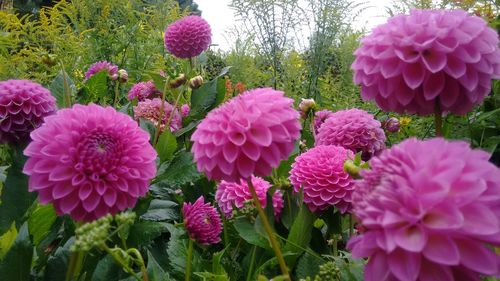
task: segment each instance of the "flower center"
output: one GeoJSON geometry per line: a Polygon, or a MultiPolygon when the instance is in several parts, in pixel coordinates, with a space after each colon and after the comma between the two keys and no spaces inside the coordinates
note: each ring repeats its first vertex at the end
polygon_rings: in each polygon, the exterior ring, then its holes
{"type": "Polygon", "coordinates": [[[82,139],[77,148],[78,152],[78,162],[76,167],[94,180],[98,180],[101,179],[114,170],[119,163],[121,158],[121,154],[122,146],[120,142],[114,135],[97,128],[83,135],[82,139]]]}

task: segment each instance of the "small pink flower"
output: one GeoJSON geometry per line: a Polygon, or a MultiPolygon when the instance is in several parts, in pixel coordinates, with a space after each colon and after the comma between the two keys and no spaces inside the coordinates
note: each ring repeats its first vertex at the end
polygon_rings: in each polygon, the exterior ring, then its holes
{"type": "Polygon", "coordinates": [[[56,111],[56,106],[55,99],[47,89],[36,83],[28,80],[9,80],[0,82],[0,143],[15,143],[29,141],[29,135],[31,131],[37,128],[42,124],[45,117],[52,114],[56,111]]]}
{"type": "MultiPolygon", "coordinates": [[[[240,180],[240,183],[223,181],[218,186],[215,197],[218,205],[224,215],[228,218],[232,218],[233,207],[242,208],[245,206],[245,202],[253,199],[246,180],[240,180]]],[[[265,208],[267,201],[266,194],[271,185],[269,182],[259,177],[251,176],[252,182],[259,199],[260,204],[265,208]]],[[[279,218],[283,205],[283,200],[281,192],[278,190],[273,194],[272,198],[275,218],[279,218]]]]}
{"type": "Polygon", "coordinates": [[[168,26],[166,30],[164,39],[167,50],[175,56],[182,59],[195,57],[199,55],[208,48],[211,42],[211,29],[209,24],[202,18],[198,16],[193,15],[191,16],[187,16],[176,21],[168,26]]]}
{"type": "Polygon", "coordinates": [[[100,61],[91,65],[85,74],[85,81],[89,79],[95,74],[101,71],[107,71],[109,77],[113,80],[117,80],[119,77],[118,70],[119,72],[118,66],[106,61],[100,61]]]}
{"type": "Polygon", "coordinates": [[[499,257],[491,247],[500,247],[500,169],[488,161],[490,155],[483,151],[470,149],[469,144],[461,141],[450,142],[440,138],[422,141],[414,139],[406,140],[370,160],[371,169],[362,171],[363,179],[357,182],[352,197],[353,213],[359,220],[364,230],[362,234],[351,239],[347,247],[352,250],[353,258],[370,257],[365,270],[365,280],[480,280],[481,275],[500,275],[499,257]]]}
{"type": "Polygon", "coordinates": [[[343,213],[350,209],[351,195],[354,188],[352,178],[344,171],[343,167],[346,160],[354,158],[354,154],[351,151],[339,146],[329,145],[319,145],[298,156],[293,164],[290,173],[290,180],[296,193],[303,189],[304,198],[304,202],[312,212],[321,212],[332,206],[336,206],[343,213]]]}
{"type": "Polygon", "coordinates": [[[215,208],[209,203],[204,203],[204,197],[200,196],[193,204],[189,203],[183,203],[182,213],[184,218],[184,225],[190,238],[203,245],[216,244],[221,241],[220,235],[222,231],[222,224],[220,216],[215,208]]]}
{"type": "Polygon", "coordinates": [[[223,104],[219,108],[212,110],[198,126],[191,139],[193,143],[192,151],[199,171],[203,172],[211,179],[231,181],[237,181],[248,178],[253,174],[260,176],[266,176],[270,174],[273,167],[278,167],[282,159],[287,159],[295,146],[295,142],[299,138],[301,126],[299,120],[299,113],[292,107],[293,100],[284,96],[285,93],[268,88],[261,88],[248,91],[223,104]]]}
{"type": "MultiPolygon", "coordinates": [[[[152,122],[156,127],[160,118],[161,101],[162,102],[160,98],[155,98],[153,99],[145,99],[144,101],[140,101],[137,105],[133,107],[135,120],[136,119],[142,118],[152,122]]],[[[160,128],[163,131],[172,113],[174,115],[171,119],[169,127],[172,133],[182,128],[182,118],[178,110],[174,109],[172,105],[165,101],[164,104],[164,112],[161,123],[160,128]]]]}
{"type": "Polygon", "coordinates": [[[159,94],[160,92],[156,87],[153,81],[151,79],[150,81],[144,82],[139,82],[132,86],[128,93],[128,100],[133,100],[136,98],[140,101],[142,101],[149,98],[153,98],[159,94]]]}
{"type": "Polygon", "coordinates": [[[188,104],[185,104],[181,106],[181,114],[183,118],[188,116],[190,111],[190,108],[188,104]]]}
{"type": "Polygon", "coordinates": [[[76,104],[72,108],[59,110],[56,114],[45,118],[45,123],[31,133],[32,141],[23,152],[28,157],[23,172],[29,176],[29,191],[38,193],[38,201],[43,204],[52,203],[58,215],[69,214],[74,220],[87,222],[134,207],[138,198],[145,195],[148,190],[150,180],[156,175],[156,152],[149,142],[149,134],[142,130],[133,119],[111,107],[103,107],[93,104],[86,106],[76,104]]]}

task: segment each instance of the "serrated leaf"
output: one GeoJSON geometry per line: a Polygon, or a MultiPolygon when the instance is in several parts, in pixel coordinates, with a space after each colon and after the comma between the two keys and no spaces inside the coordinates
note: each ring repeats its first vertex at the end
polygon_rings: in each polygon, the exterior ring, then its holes
{"type": "Polygon", "coordinates": [[[0,260],[3,258],[13,244],[16,238],[18,233],[14,223],[13,222],[10,229],[1,236],[0,237],[0,260]]]}
{"type": "Polygon", "coordinates": [[[70,105],[70,101],[67,100],[67,95],[73,96],[76,92],[76,87],[74,83],[65,71],[61,70],[57,76],[54,79],[49,87],[52,94],[56,99],[57,107],[62,108],[70,105]]]}
{"type": "Polygon", "coordinates": [[[45,272],[44,281],[61,280],[65,280],[66,274],[66,270],[61,270],[68,268],[70,255],[71,255],[70,248],[75,241],[73,237],[67,241],[62,247],[58,247],[54,254],[48,258],[45,272]]]}
{"type": "Polygon", "coordinates": [[[159,137],[158,139],[158,143],[156,145],[156,149],[161,162],[167,161],[172,159],[175,152],[178,146],[176,138],[169,130],[165,130],[159,137]]]}
{"type": "Polygon", "coordinates": [[[174,133],[176,137],[182,136],[183,135],[189,132],[195,128],[201,121],[202,120],[197,120],[199,121],[193,121],[188,124],[182,128],[178,130],[174,133]]]}
{"type": "Polygon", "coordinates": [[[319,270],[319,266],[325,262],[321,260],[321,258],[316,257],[307,252],[305,252],[298,260],[297,266],[296,269],[296,280],[303,279],[304,279],[309,276],[309,277],[313,277],[317,274],[319,270]]]}
{"type": "Polygon", "coordinates": [[[5,256],[0,263],[0,275],[3,280],[30,281],[30,276],[31,266],[33,254],[33,248],[30,241],[29,236],[28,227],[26,223],[21,226],[21,227],[14,243],[8,252],[5,256]]]}
{"type": "Polygon", "coordinates": [[[108,93],[108,88],[107,84],[108,80],[108,75],[107,71],[101,71],[91,76],[85,83],[85,85],[89,91],[90,95],[96,98],[97,99],[101,99],[106,97],[108,93]]]}
{"type": "Polygon", "coordinates": [[[49,232],[51,228],[57,217],[54,208],[50,205],[38,205],[35,209],[30,215],[28,222],[29,229],[32,236],[34,245],[37,246],[40,242],[49,232]]]}
{"type": "Polygon", "coordinates": [[[240,237],[250,244],[258,246],[265,249],[270,249],[270,245],[266,237],[257,232],[253,225],[245,218],[236,218],[233,222],[234,227],[238,233],[240,237]]]}
{"type": "Polygon", "coordinates": [[[139,124],[140,128],[149,133],[150,137],[150,142],[152,142],[154,138],[155,132],[156,129],[154,125],[151,121],[143,119],[144,118],[139,118],[139,124]]]}
{"type": "Polygon", "coordinates": [[[177,187],[190,182],[193,182],[199,179],[201,176],[193,162],[193,158],[191,153],[183,150],[177,153],[174,158],[171,162],[165,163],[159,168],[158,175],[153,183],[160,182],[167,185],[171,187],[177,187]]]}
{"type": "MultiPolygon", "coordinates": [[[[310,242],[311,238],[311,233],[315,217],[308,209],[305,205],[302,205],[299,211],[298,215],[295,219],[289,233],[284,249],[285,252],[292,252],[297,256],[301,254],[310,242]]],[[[293,257],[287,260],[287,264],[293,268],[296,260],[297,259],[293,257]]]]}
{"type": "Polygon", "coordinates": [[[148,251],[147,253],[148,257],[148,261],[147,268],[148,276],[150,281],[166,281],[170,280],[168,273],[165,272],[158,263],[155,259],[153,255],[148,251]]]}
{"type": "MultiPolygon", "coordinates": [[[[121,267],[114,261],[113,257],[108,254],[102,259],[98,263],[93,273],[91,280],[94,281],[116,281],[126,276],[129,276],[129,274],[125,273],[121,267]]],[[[60,279],[63,280],[65,279],[60,279]]]]}
{"type": "Polygon", "coordinates": [[[25,214],[33,203],[37,195],[28,191],[28,178],[22,171],[26,158],[22,153],[22,148],[17,148],[13,153],[12,160],[12,164],[9,168],[7,178],[1,194],[0,215],[0,235],[9,229],[14,221],[19,225],[20,225],[25,214]]]}
{"type": "Polygon", "coordinates": [[[141,219],[152,221],[156,221],[175,220],[179,219],[179,213],[177,209],[178,204],[172,201],[165,200],[153,199],[151,202],[147,212],[141,216],[141,219]]]}
{"type": "Polygon", "coordinates": [[[144,221],[140,221],[131,226],[129,236],[127,241],[132,245],[136,245],[138,246],[143,244],[149,242],[158,237],[163,233],[168,232],[168,224],[163,222],[144,221]]]}
{"type": "MultiPolygon", "coordinates": [[[[170,240],[168,244],[167,252],[169,256],[170,261],[170,265],[176,274],[180,277],[184,277],[186,266],[187,255],[188,245],[188,239],[183,238],[185,233],[183,229],[180,229],[170,225],[169,230],[171,234],[170,240]]],[[[200,255],[196,249],[193,249],[192,261],[192,272],[196,272],[201,270],[201,259],[200,255]]]]}
{"type": "Polygon", "coordinates": [[[191,97],[191,108],[190,113],[188,117],[189,120],[193,119],[194,120],[203,118],[210,110],[214,108],[218,105],[224,100],[225,96],[225,80],[221,77],[226,74],[230,67],[226,67],[217,77],[210,81],[204,84],[199,88],[192,91],[191,97]]]}

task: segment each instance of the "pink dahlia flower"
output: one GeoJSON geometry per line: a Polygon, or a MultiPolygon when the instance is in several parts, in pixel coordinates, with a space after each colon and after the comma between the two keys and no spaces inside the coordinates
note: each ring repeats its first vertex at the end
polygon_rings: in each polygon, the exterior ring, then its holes
{"type": "Polygon", "coordinates": [[[329,110],[320,110],[322,111],[318,111],[315,113],[314,122],[314,129],[316,134],[318,133],[319,129],[321,126],[326,120],[328,118],[333,114],[333,112],[329,110]]]}
{"type": "Polygon", "coordinates": [[[91,77],[97,73],[101,71],[107,71],[109,77],[113,80],[117,80],[119,77],[118,70],[119,72],[118,66],[106,61],[100,61],[91,65],[85,74],[85,80],[87,80],[91,77]]]}
{"type": "Polygon", "coordinates": [[[128,93],[128,100],[133,101],[136,97],[139,101],[143,101],[143,100],[148,98],[152,98],[160,93],[159,91],[152,80],[145,82],[139,82],[132,86],[128,93]]]}
{"type": "Polygon", "coordinates": [[[55,98],[51,95],[50,91],[46,89],[39,84],[28,80],[9,80],[5,81],[0,81],[0,143],[12,143],[23,142],[29,139],[29,135],[31,131],[37,128],[42,124],[45,117],[54,113],[56,110],[55,98]]]}
{"type": "Polygon", "coordinates": [[[184,203],[183,206],[182,211],[184,219],[184,225],[190,238],[201,244],[206,245],[219,243],[221,240],[220,235],[222,231],[222,224],[220,216],[216,209],[208,203],[204,203],[204,197],[200,196],[193,204],[189,203],[184,203]]]}
{"type": "MultiPolygon", "coordinates": [[[[156,98],[152,99],[147,99],[138,103],[138,105],[133,107],[135,119],[142,118],[152,122],[155,126],[158,124],[160,116],[161,102],[162,102],[160,98],[156,98]]],[[[160,126],[162,132],[165,128],[166,124],[170,118],[170,115],[173,114],[170,123],[169,127],[172,133],[182,128],[182,118],[178,110],[173,107],[172,105],[165,101],[164,104],[164,112],[162,118],[162,122],[160,126]]]]}
{"type": "Polygon", "coordinates": [[[208,48],[211,42],[211,29],[209,24],[202,18],[198,16],[193,15],[191,16],[187,16],[174,22],[167,27],[164,39],[167,50],[175,56],[182,59],[195,57],[199,55],[208,48]]]}
{"type": "Polygon", "coordinates": [[[294,188],[294,192],[298,192],[303,188],[304,202],[312,212],[320,212],[325,210],[331,206],[335,206],[343,213],[350,209],[351,196],[354,186],[352,178],[344,171],[343,167],[346,160],[354,158],[354,154],[351,151],[339,146],[329,145],[321,145],[313,148],[298,156],[293,164],[290,173],[290,180],[294,188]]]}
{"type": "Polygon", "coordinates": [[[261,176],[266,176],[270,174],[273,167],[277,167],[282,159],[286,159],[293,150],[295,145],[295,141],[299,138],[301,129],[298,112],[293,107],[293,100],[284,96],[283,92],[267,88],[261,88],[248,91],[232,99],[209,113],[206,117],[198,126],[191,139],[194,143],[192,149],[198,170],[204,172],[208,178],[217,180],[236,181],[249,178],[253,174],[261,176]]]}
{"type": "Polygon", "coordinates": [[[500,247],[500,170],[488,161],[490,155],[483,151],[470,149],[467,143],[460,141],[450,142],[440,138],[423,141],[408,139],[370,160],[371,169],[362,172],[363,180],[357,182],[352,198],[353,212],[358,218],[364,229],[364,233],[351,239],[348,244],[354,257],[370,257],[365,270],[365,281],[395,280],[438,280],[442,281],[463,280],[480,280],[479,275],[498,275],[500,271],[500,260],[490,246],[500,247]]]}
{"type": "Polygon", "coordinates": [[[68,214],[75,220],[88,222],[99,218],[107,214],[115,214],[128,208],[134,207],[138,198],[145,195],[148,190],[149,182],[156,174],[156,152],[149,143],[149,134],[142,130],[133,119],[111,107],[103,107],[93,104],[86,106],[76,104],[71,109],[61,109],[54,115],[47,117],[43,125],[31,133],[32,141],[23,152],[28,158],[23,171],[29,178],[29,191],[38,193],[40,203],[45,204],[52,203],[58,215],[68,214]]]}
{"type": "MultiPolygon", "coordinates": [[[[222,181],[218,186],[215,197],[218,205],[224,215],[228,218],[232,217],[233,206],[237,208],[243,208],[246,201],[254,200],[251,194],[246,180],[240,180],[240,183],[222,181]]],[[[272,186],[269,182],[259,177],[251,176],[252,182],[262,207],[266,207],[267,199],[266,197],[268,189],[272,186]]],[[[272,201],[274,211],[275,218],[279,218],[282,209],[284,205],[281,192],[278,190],[273,194],[272,201]]]]}
{"type": "Polygon", "coordinates": [[[365,160],[385,148],[385,133],[381,127],[381,123],[374,118],[374,116],[363,110],[357,109],[351,109],[347,110],[343,110],[333,113],[324,123],[320,128],[316,137],[316,145],[338,145],[351,150],[356,153],[361,152],[365,160]]]}
{"type": "Polygon", "coordinates": [[[392,18],[385,24],[374,29],[372,33],[363,39],[360,46],[355,52],[356,58],[352,66],[355,73],[354,82],[362,86],[361,96],[366,100],[374,100],[381,109],[401,113],[414,113],[422,115],[433,114],[437,103],[441,112],[450,112],[458,114],[464,114],[470,111],[474,105],[480,103],[491,90],[491,78],[500,79],[500,51],[498,47],[499,40],[496,31],[488,27],[486,22],[479,17],[468,15],[464,10],[412,10],[409,15],[399,15],[392,18]]]}
{"type": "Polygon", "coordinates": [[[185,104],[181,106],[181,115],[183,118],[188,116],[190,112],[190,108],[188,104],[185,104]]]}

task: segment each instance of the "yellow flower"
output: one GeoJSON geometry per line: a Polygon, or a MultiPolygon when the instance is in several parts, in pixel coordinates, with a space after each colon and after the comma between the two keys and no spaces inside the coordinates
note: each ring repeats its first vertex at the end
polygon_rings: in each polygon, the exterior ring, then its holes
{"type": "Polygon", "coordinates": [[[401,126],[408,126],[409,124],[412,120],[411,118],[407,117],[400,117],[399,120],[401,126]]]}

